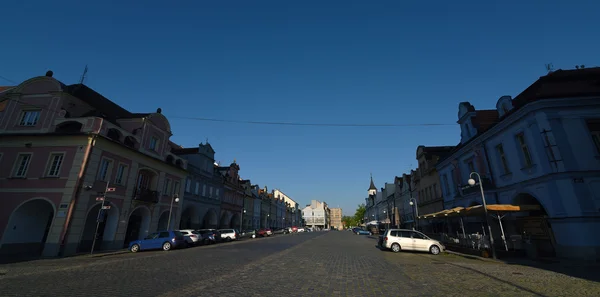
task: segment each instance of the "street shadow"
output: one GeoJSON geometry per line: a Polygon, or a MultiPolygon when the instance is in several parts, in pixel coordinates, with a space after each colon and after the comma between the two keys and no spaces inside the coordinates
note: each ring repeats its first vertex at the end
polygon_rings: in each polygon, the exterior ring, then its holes
{"type": "Polygon", "coordinates": [[[600,282],[600,274],[597,272],[600,271],[600,263],[559,262],[541,260],[523,259],[501,259],[501,261],[508,265],[513,265],[526,266],[542,270],[545,270],[573,277],[587,280],[595,282],[600,282]]]}
{"type": "Polygon", "coordinates": [[[1,256],[0,257],[0,265],[8,264],[12,264],[26,262],[34,261],[43,259],[43,257],[37,256],[19,256],[3,255],[1,256]]]}

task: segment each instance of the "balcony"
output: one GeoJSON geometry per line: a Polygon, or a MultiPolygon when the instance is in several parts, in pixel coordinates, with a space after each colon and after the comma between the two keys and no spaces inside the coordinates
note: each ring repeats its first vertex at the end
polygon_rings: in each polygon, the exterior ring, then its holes
{"type": "Polygon", "coordinates": [[[136,189],[133,196],[133,200],[150,203],[158,203],[159,201],[159,193],[160,192],[147,189],[136,189]]]}

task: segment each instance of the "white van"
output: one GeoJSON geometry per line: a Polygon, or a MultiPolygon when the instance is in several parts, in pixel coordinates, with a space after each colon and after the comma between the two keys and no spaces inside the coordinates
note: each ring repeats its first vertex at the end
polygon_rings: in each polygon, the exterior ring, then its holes
{"type": "Polygon", "coordinates": [[[392,250],[394,252],[399,252],[402,250],[418,251],[429,252],[434,255],[438,255],[445,250],[445,246],[438,241],[432,239],[420,232],[408,229],[390,229],[385,232],[381,245],[384,248],[392,250]]]}

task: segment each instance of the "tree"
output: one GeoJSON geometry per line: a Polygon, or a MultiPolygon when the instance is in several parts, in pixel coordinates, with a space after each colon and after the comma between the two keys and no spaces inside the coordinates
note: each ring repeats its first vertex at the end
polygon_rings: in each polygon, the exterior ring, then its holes
{"type": "Polygon", "coordinates": [[[357,209],[356,210],[354,217],[355,222],[358,224],[363,221],[366,211],[366,207],[364,203],[363,204],[359,204],[357,209]]]}
{"type": "Polygon", "coordinates": [[[342,221],[345,227],[356,226],[356,223],[353,216],[343,216],[342,219],[342,221]]]}

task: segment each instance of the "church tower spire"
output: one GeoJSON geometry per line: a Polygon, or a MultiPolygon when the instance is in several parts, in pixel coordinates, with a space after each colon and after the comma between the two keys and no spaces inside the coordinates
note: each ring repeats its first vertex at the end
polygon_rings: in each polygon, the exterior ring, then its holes
{"type": "Polygon", "coordinates": [[[368,194],[371,195],[375,195],[377,193],[377,189],[375,185],[373,180],[372,173],[371,174],[370,181],[370,185],[368,190],[368,194]]]}

